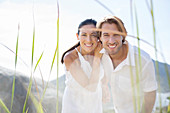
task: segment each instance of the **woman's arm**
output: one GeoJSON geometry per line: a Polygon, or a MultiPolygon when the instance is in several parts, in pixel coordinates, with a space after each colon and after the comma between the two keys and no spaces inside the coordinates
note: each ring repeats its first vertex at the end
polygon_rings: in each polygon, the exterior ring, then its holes
{"type": "Polygon", "coordinates": [[[95,49],[95,52],[92,66],[92,70],[90,78],[88,78],[86,74],[81,67],[80,62],[77,56],[76,58],[75,55],[72,53],[69,54],[65,56],[64,61],[65,65],[67,70],[70,71],[71,74],[78,83],[82,86],[88,89],[89,90],[94,91],[96,88],[99,81],[100,73],[100,59],[102,55],[102,54],[99,53],[100,49],[101,51],[101,45],[97,45],[99,46],[95,49]]]}
{"type": "Polygon", "coordinates": [[[105,74],[102,80],[102,101],[105,103],[110,102],[111,98],[111,94],[109,88],[109,84],[108,86],[109,82],[109,81],[107,77],[106,78],[106,74],[105,74]]]}

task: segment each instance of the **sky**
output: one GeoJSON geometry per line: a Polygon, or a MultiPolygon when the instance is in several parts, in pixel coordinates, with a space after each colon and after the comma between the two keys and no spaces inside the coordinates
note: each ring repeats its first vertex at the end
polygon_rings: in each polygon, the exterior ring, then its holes
{"type": "MultiPolygon", "coordinates": [[[[56,79],[57,75],[57,59],[55,59],[54,66],[51,75],[49,76],[51,65],[57,42],[57,16],[58,18],[57,1],[55,0],[0,0],[0,61],[0,66],[15,70],[15,54],[14,54],[3,46],[1,44],[3,44],[9,48],[13,51],[15,51],[18,31],[18,24],[19,26],[19,45],[18,54],[19,58],[17,64],[16,70],[30,77],[31,69],[32,41],[33,37],[33,29],[35,24],[35,43],[34,60],[33,69],[38,59],[43,52],[43,56],[37,69],[34,74],[34,77],[41,78],[41,72],[44,79],[47,80],[50,76],[50,80],[56,79]]],[[[130,5],[130,0],[64,0],[58,0],[59,6],[59,59],[61,59],[62,53],[72,46],[78,41],[76,35],[79,23],[84,20],[88,18],[94,19],[98,21],[104,17],[108,15],[114,15],[122,19],[124,23],[129,35],[137,36],[135,16],[135,11],[134,4],[136,4],[136,9],[138,21],[139,33],[139,37],[144,40],[148,42],[152,45],[154,45],[153,35],[152,20],[151,15],[149,11],[150,4],[150,0],[137,0],[132,2],[132,7],[130,5]],[[105,6],[111,11],[109,11],[98,3],[100,2],[105,6]],[[131,7],[133,12],[131,14],[131,7]]],[[[170,2],[169,0],[153,0],[154,16],[155,21],[156,35],[157,47],[158,51],[162,53],[165,58],[164,60],[159,52],[158,55],[158,60],[162,62],[166,62],[170,64],[169,44],[170,40],[169,36],[170,28],[170,10],[169,6],[170,2]]],[[[155,59],[155,53],[154,48],[147,45],[146,43],[140,42],[141,49],[149,53],[152,58],[155,59]]],[[[59,62],[59,76],[62,76],[64,73],[64,66],[59,62]]],[[[130,37],[125,38],[133,45],[137,45],[137,40],[130,37]]]]}

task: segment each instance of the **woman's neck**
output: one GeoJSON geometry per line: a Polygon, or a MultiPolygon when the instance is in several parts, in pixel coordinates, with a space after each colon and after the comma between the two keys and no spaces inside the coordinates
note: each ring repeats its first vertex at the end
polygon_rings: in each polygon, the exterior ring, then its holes
{"type": "Polygon", "coordinates": [[[84,50],[83,50],[80,45],[78,48],[77,46],[78,51],[80,52],[82,56],[91,55],[89,56],[94,56],[94,51],[88,53],[84,50]]]}
{"type": "Polygon", "coordinates": [[[79,51],[86,61],[87,61],[92,65],[94,57],[94,51],[88,53],[86,52],[79,46],[78,48],[77,46],[78,51],[79,51]]]}

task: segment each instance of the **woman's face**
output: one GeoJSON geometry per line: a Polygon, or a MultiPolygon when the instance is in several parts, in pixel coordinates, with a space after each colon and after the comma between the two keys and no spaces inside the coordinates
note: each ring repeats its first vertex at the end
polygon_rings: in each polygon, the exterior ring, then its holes
{"type": "Polygon", "coordinates": [[[78,38],[80,41],[80,45],[82,49],[82,53],[85,54],[89,54],[93,52],[97,45],[98,38],[97,37],[97,32],[90,29],[96,28],[95,25],[89,24],[91,25],[85,25],[80,28],[80,30],[78,38]]]}

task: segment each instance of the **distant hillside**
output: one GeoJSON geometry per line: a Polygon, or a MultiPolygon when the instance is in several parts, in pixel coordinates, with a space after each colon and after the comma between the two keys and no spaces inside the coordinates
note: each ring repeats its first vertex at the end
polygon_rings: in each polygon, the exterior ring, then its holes
{"type": "MultiPolygon", "coordinates": [[[[170,92],[169,83],[168,85],[168,80],[165,68],[165,64],[166,65],[168,70],[169,76],[170,78],[170,65],[160,62],[158,62],[159,68],[160,83],[161,88],[161,92],[163,93],[170,92]]],[[[64,92],[65,84],[65,75],[62,75],[59,79],[59,90],[62,92],[64,92]]],[[[50,82],[52,82],[52,83],[56,85],[56,81],[55,80],[50,82]]],[[[157,80],[158,82],[158,76],[156,76],[157,80]]],[[[153,59],[154,64],[155,66],[155,62],[153,59]]]]}
{"type": "MultiPolygon", "coordinates": [[[[166,68],[165,68],[167,65],[167,68],[169,76],[170,78],[170,65],[160,62],[158,62],[159,70],[159,76],[156,76],[158,82],[159,79],[158,79],[160,75],[160,82],[161,92],[164,93],[170,92],[169,83],[168,84],[168,79],[166,71],[166,68]]],[[[154,60],[154,64],[155,66],[155,62],[154,60]]]]}
{"type": "MultiPolygon", "coordinates": [[[[15,90],[13,100],[13,108],[11,111],[11,113],[22,113],[23,111],[23,106],[25,103],[27,93],[27,89],[29,85],[30,81],[30,78],[22,73],[16,72],[13,70],[8,69],[0,66],[0,98],[4,103],[9,110],[10,110],[11,104],[12,93],[13,79],[15,74],[15,90]]],[[[35,100],[37,99],[39,101],[43,94],[43,101],[42,99],[41,104],[43,107],[44,113],[56,113],[56,107],[57,95],[55,86],[52,85],[54,84],[49,83],[47,89],[46,87],[46,92],[44,95],[44,91],[45,89],[44,84],[47,84],[47,82],[43,82],[45,83],[43,84],[41,79],[37,79],[35,77],[32,83],[31,92],[31,93],[33,96],[29,96],[29,97],[26,104],[25,109],[28,110],[27,113],[37,113],[37,110],[35,100]],[[34,100],[33,98],[34,97],[34,100]]],[[[7,113],[3,108],[1,103],[0,108],[0,113],[7,113]]],[[[61,107],[59,109],[61,112],[61,107]]],[[[60,99],[59,102],[61,103],[60,99]]]]}

